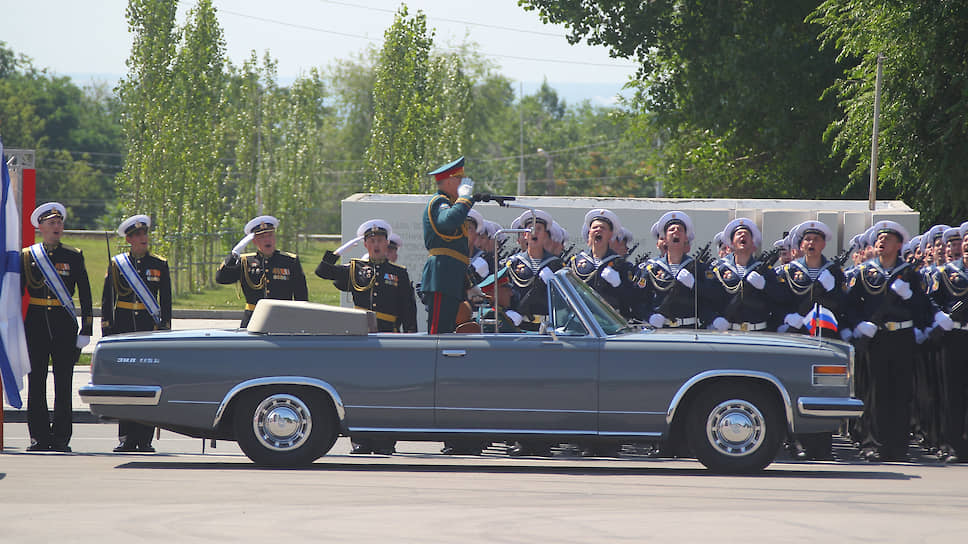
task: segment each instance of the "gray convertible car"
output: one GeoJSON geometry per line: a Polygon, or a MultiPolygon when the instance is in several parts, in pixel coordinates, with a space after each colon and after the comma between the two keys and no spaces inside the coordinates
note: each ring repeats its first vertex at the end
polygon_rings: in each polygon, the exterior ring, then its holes
{"type": "Polygon", "coordinates": [[[370,312],[300,302],[260,301],[248,329],[172,331],[113,336],[99,341],[93,357],[91,382],[79,394],[98,416],[139,421],[193,437],[234,440],[254,463],[279,466],[307,465],[328,452],[341,433],[406,440],[478,439],[484,441],[535,439],[573,443],[652,444],[671,455],[695,457],[708,468],[721,472],[751,472],[768,466],[789,434],[835,432],[845,418],[860,416],[864,405],[852,396],[853,349],[846,343],[791,335],[675,329],[657,331],[629,324],[565,268],[549,283],[550,314],[539,333],[409,334],[375,333],[375,319],[370,312]]]}

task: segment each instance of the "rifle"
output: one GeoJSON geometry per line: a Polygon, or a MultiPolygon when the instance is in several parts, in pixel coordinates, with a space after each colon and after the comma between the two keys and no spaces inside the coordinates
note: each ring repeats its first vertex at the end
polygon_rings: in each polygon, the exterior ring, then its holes
{"type": "Polygon", "coordinates": [[[759,263],[755,269],[759,273],[763,275],[770,271],[780,252],[779,247],[763,252],[758,258],[759,263]]]}
{"type": "Polygon", "coordinates": [[[574,252],[575,248],[575,244],[573,243],[568,246],[569,247],[564,248],[561,254],[559,257],[563,262],[567,263],[568,259],[571,257],[574,252]]]}
{"type": "Polygon", "coordinates": [[[649,260],[650,256],[650,252],[647,251],[642,255],[636,258],[634,265],[637,268],[640,264],[649,260]]]}

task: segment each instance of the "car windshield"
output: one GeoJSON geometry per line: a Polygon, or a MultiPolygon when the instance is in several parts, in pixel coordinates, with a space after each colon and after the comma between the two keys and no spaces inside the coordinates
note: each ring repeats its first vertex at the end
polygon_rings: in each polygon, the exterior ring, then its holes
{"type": "Polygon", "coordinates": [[[563,276],[571,283],[606,335],[613,335],[625,332],[630,332],[634,330],[620,314],[609,304],[602,299],[598,293],[582,281],[576,278],[571,273],[563,276]]]}

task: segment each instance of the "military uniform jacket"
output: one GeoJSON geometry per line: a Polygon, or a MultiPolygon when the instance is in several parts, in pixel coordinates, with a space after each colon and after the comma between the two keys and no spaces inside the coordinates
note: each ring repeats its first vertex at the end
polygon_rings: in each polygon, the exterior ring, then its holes
{"type": "Polygon", "coordinates": [[[161,324],[156,324],[151,316],[121,273],[112,260],[105,278],[102,296],[102,336],[137,331],[164,330],[171,328],[172,306],[171,283],[168,263],[164,258],[148,253],[139,258],[129,254],[130,259],[139,276],[144,279],[148,289],[158,302],[161,310],[161,324]]]}
{"type": "Polygon", "coordinates": [[[421,291],[425,293],[438,292],[455,299],[463,300],[468,285],[467,268],[470,261],[468,257],[469,249],[464,222],[473,204],[471,200],[462,197],[453,202],[442,191],[438,191],[429,201],[422,218],[424,242],[429,255],[422,272],[421,291]]]}
{"type": "MultiPolygon", "coordinates": [[[[501,310],[500,313],[500,320],[498,328],[498,333],[518,333],[523,331],[501,310]]],[[[486,333],[490,332],[494,332],[494,309],[490,308],[486,310],[478,321],[482,328],[482,332],[486,333]]]]}
{"type": "Polygon", "coordinates": [[[625,317],[631,317],[631,300],[634,295],[631,279],[632,275],[632,265],[612,250],[610,248],[597,265],[591,253],[583,250],[569,259],[568,266],[575,275],[595,290],[607,302],[611,305],[625,317]],[[601,273],[609,266],[619,273],[621,281],[618,287],[613,286],[601,277],[601,273]]]}
{"type": "Polygon", "coordinates": [[[879,259],[875,257],[857,267],[848,281],[848,288],[846,304],[848,322],[852,328],[862,321],[871,321],[880,328],[887,322],[899,322],[912,321],[915,327],[923,328],[931,324],[937,307],[927,294],[922,283],[922,276],[910,264],[898,259],[897,264],[890,272],[881,266],[879,259]],[[903,300],[891,290],[891,284],[898,279],[909,282],[913,295],[907,300],[903,300]]]}
{"type": "Polygon", "coordinates": [[[344,265],[336,265],[339,256],[328,250],[314,273],[321,278],[332,280],[337,289],[350,293],[357,308],[374,311],[378,320],[378,331],[383,332],[395,332],[401,329],[405,332],[417,332],[416,305],[412,286],[406,268],[387,261],[375,262],[369,260],[355,259],[344,265]]]}
{"type": "Polygon", "coordinates": [[[700,312],[703,323],[709,324],[717,317],[722,317],[731,323],[749,323],[756,324],[770,321],[773,307],[779,301],[783,300],[784,294],[776,276],[771,267],[762,274],[766,282],[763,290],[755,289],[745,278],[762,264],[754,256],[745,268],[745,274],[741,274],[735,263],[735,254],[730,254],[716,262],[706,270],[700,290],[700,312]]]}
{"type": "Polygon", "coordinates": [[[837,263],[822,256],[820,274],[825,270],[830,272],[835,281],[834,288],[829,292],[817,281],[811,280],[805,258],[800,258],[781,266],[777,272],[777,277],[781,286],[786,287],[782,290],[783,296],[780,302],[783,310],[778,310],[777,314],[784,310],[783,315],[777,315],[781,321],[786,314],[793,313],[805,315],[813,308],[814,304],[820,304],[834,313],[840,315],[845,298],[845,286],[846,280],[843,272],[837,263]]]}
{"type": "Polygon", "coordinates": [[[684,268],[690,271],[696,280],[691,289],[677,281],[666,255],[639,264],[635,269],[632,278],[636,293],[633,305],[633,312],[636,318],[645,321],[653,314],[658,313],[670,319],[694,317],[697,303],[695,289],[705,274],[705,267],[689,255],[684,255],[680,265],[680,270],[684,268]]]}
{"type": "MultiPolygon", "coordinates": [[[[88,336],[92,335],[93,318],[91,289],[83,255],[80,249],[58,243],[52,250],[47,250],[48,257],[71,295],[76,291],[79,301],[79,307],[77,314],[81,319],[81,329],[77,332],[77,323],[72,319],[68,310],[62,307],[55,293],[46,285],[43,274],[27,248],[23,248],[21,253],[22,265],[21,287],[30,298],[28,312],[44,312],[47,316],[48,324],[61,323],[73,333],[88,336]]],[[[32,334],[28,327],[26,334],[32,334]]]]}
{"type": "Polygon", "coordinates": [[[467,275],[471,285],[476,285],[480,283],[488,276],[493,273],[494,261],[494,256],[479,249],[476,249],[470,257],[470,262],[479,257],[487,263],[487,272],[482,276],[478,273],[472,264],[469,264],[467,268],[467,275]]]}
{"type": "Polygon", "coordinates": [[[962,327],[968,322],[968,270],[965,266],[964,260],[958,260],[947,263],[934,272],[931,283],[928,288],[929,295],[938,307],[943,311],[950,314],[952,319],[962,327]]]}
{"type": "Polygon", "coordinates": [[[230,254],[217,270],[215,278],[218,284],[231,284],[239,281],[249,310],[252,310],[257,302],[262,299],[289,300],[304,301],[308,300],[308,290],[305,276],[298,257],[294,254],[277,250],[272,255],[267,257],[260,252],[245,253],[238,257],[230,254]]]}
{"type": "Polygon", "coordinates": [[[560,258],[545,250],[542,255],[540,264],[537,272],[532,270],[530,258],[527,252],[520,252],[510,257],[506,263],[511,288],[513,292],[511,306],[517,312],[528,316],[547,315],[548,311],[547,286],[539,276],[541,269],[548,268],[553,272],[560,270],[564,265],[560,258]]]}

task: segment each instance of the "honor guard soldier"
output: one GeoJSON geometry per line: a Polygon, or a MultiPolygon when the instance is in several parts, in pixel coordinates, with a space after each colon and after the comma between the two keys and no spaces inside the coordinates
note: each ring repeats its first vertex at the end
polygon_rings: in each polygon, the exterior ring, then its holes
{"type": "Polygon", "coordinates": [[[778,281],[769,262],[762,262],[754,257],[754,253],[761,243],[761,234],[754,222],[747,218],[739,218],[730,222],[723,230],[725,243],[731,248],[731,253],[713,265],[705,274],[705,283],[699,292],[704,301],[700,303],[704,322],[712,329],[722,331],[729,329],[740,331],[762,331],[767,329],[778,288],[778,281]]]}
{"type": "Polygon", "coordinates": [[[30,298],[24,322],[26,340],[31,369],[28,388],[27,420],[31,443],[26,450],[70,452],[69,442],[72,434],[72,381],[73,369],[82,348],[89,343],[93,324],[91,289],[82,251],[60,243],[67,211],[60,203],[50,202],[38,206],[31,215],[31,223],[40,231],[43,241],[22,250],[22,267],[21,286],[30,298]],[[49,416],[47,399],[48,362],[53,369],[54,383],[54,401],[53,422],[49,416]],[[75,289],[79,297],[81,325],[78,331],[78,313],[73,300],[75,289]]]}
{"type": "Polygon", "coordinates": [[[617,215],[608,209],[593,209],[586,213],[583,223],[583,234],[588,248],[569,258],[568,266],[576,276],[595,290],[607,302],[625,317],[631,317],[630,296],[634,294],[631,282],[631,265],[623,258],[609,247],[612,238],[622,227],[617,215]]]}
{"type": "MultiPolygon", "coordinates": [[[[150,218],[145,215],[135,215],[122,222],[117,230],[130,246],[129,252],[119,254],[112,257],[106,274],[102,296],[102,336],[140,331],[167,330],[171,328],[172,306],[171,282],[168,263],[165,259],[149,253],[149,240],[150,218]]],[[[119,446],[115,447],[114,452],[154,452],[151,442],[154,427],[122,419],[119,423],[119,446]]]]}
{"type": "Polygon", "coordinates": [[[543,210],[535,210],[533,216],[531,211],[525,211],[520,218],[521,228],[531,229],[527,241],[528,245],[527,249],[510,257],[505,266],[507,270],[513,295],[510,306],[514,311],[514,316],[519,320],[514,324],[526,330],[533,331],[539,330],[541,321],[548,312],[547,283],[564,265],[559,257],[547,249],[549,242],[549,228],[553,223],[551,216],[543,210]]]}
{"type": "Polygon", "coordinates": [[[396,263],[398,259],[398,251],[404,246],[403,241],[399,234],[395,233],[391,233],[388,239],[387,260],[392,263],[396,263]]]}
{"type": "Polygon", "coordinates": [[[276,237],[275,232],[279,222],[275,217],[265,215],[254,218],[245,225],[244,231],[246,235],[232,250],[217,270],[215,279],[218,284],[232,284],[239,281],[246,303],[240,327],[246,328],[257,302],[263,298],[281,300],[308,301],[308,290],[305,276],[297,254],[279,251],[276,247],[276,237]],[[240,253],[250,240],[258,250],[253,253],[240,253]]]}
{"type": "Polygon", "coordinates": [[[862,455],[870,461],[905,460],[909,443],[910,415],[915,347],[915,329],[929,326],[934,314],[935,324],[951,327],[951,318],[937,310],[925,293],[920,276],[911,265],[900,260],[900,249],[909,236],[905,228],[893,221],[880,221],[872,227],[876,257],[858,266],[848,283],[847,303],[848,319],[854,326],[854,336],[868,376],[865,391],[860,392],[866,408],[862,417],[862,455]]]}
{"type": "Polygon", "coordinates": [[[653,226],[652,234],[657,240],[661,255],[642,263],[637,267],[634,278],[635,285],[642,294],[638,297],[636,317],[649,323],[653,328],[692,326],[697,323],[696,308],[698,302],[695,290],[696,278],[705,276],[705,265],[687,254],[694,236],[693,224],[688,215],[680,211],[672,211],[663,215],[653,226]]]}
{"type": "Polygon", "coordinates": [[[334,251],[327,251],[315,271],[317,277],[332,280],[337,289],[351,294],[356,308],[372,311],[377,315],[378,332],[396,332],[400,330],[409,333],[417,332],[416,309],[412,286],[406,269],[387,260],[389,238],[392,234],[391,225],[382,219],[372,219],[358,226],[357,237],[334,251]],[[344,251],[357,244],[362,239],[368,253],[367,259],[351,259],[349,263],[342,265],[335,264],[344,251]]]}
{"type": "Polygon", "coordinates": [[[473,181],[462,177],[464,173],[464,157],[460,158],[429,173],[435,178],[438,190],[428,203],[422,220],[425,247],[430,253],[422,272],[421,291],[428,310],[428,334],[454,333],[458,307],[465,298],[468,286],[467,268],[470,263],[465,221],[473,203],[473,181]]]}

